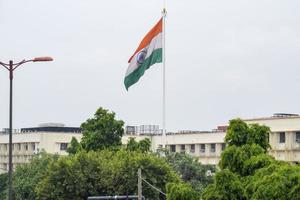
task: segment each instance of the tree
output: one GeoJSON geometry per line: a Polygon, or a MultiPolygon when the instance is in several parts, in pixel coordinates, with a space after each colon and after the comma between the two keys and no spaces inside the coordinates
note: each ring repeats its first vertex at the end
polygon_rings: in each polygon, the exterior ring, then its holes
{"type": "Polygon", "coordinates": [[[165,159],[180,176],[182,180],[191,185],[194,190],[200,192],[209,184],[213,183],[213,177],[211,176],[207,176],[207,172],[210,171],[214,172],[216,168],[212,165],[202,165],[197,158],[191,156],[186,154],[178,153],[174,153],[166,152],[165,155],[166,155],[165,159]]]}
{"type": "MultiPolygon", "coordinates": [[[[38,199],[71,199],[78,200],[85,199],[89,196],[104,195],[128,195],[137,194],[137,174],[138,168],[142,168],[142,176],[151,184],[165,192],[166,190],[166,184],[169,182],[180,182],[179,178],[168,164],[163,159],[151,154],[144,154],[143,152],[122,150],[116,151],[107,150],[97,151],[98,152],[90,151],[91,152],[81,151],[76,154],[66,157],[60,157],[57,162],[50,164],[48,172],[45,178],[37,184],[36,190],[38,199]]],[[[148,199],[164,199],[156,190],[145,184],[143,186],[143,195],[148,199]]]]}
{"type": "Polygon", "coordinates": [[[0,199],[5,199],[7,198],[7,194],[8,180],[8,173],[2,173],[4,174],[0,174],[0,199]]]}
{"type": "Polygon", "coordinates": [[[75,154],[82,149],[82,148],[80,144],[75,137],[72,137],[71,141],[67,149],[67,152],[70,154],[75,154]]]}
{"type": "Polygon", "coordinates": [[[250,175],[254,173],[256,169],[258,169],[267,165],[274,161],[272,157],[265,154],[264,153],[264,149],[260,146],[256,144],[252,144],[252,145],[247,144],[240,147],[234,146],[236,145],[228,146],[226,149],[222,154],[221,159],[219,165],[221,169],[228,169],[233,172],[237,173],[243,176],[245,176],[250,175]],[[259,158],[263,158],[263,160],[261,159],[259,158]]]}
{"type": "Polygon", "coordinates": [[[58,155],[51,155],[44,152],[43,152],[31,159],[30,163],[18,166],[13,174],[13,185],[15,197],[16,200],[32,199],[36,199],[35,188],[39,181],[41,181],[44,177],[47,172],[48,165],[52,162],[58,159],[58,155]]]}
{"type": "Polygon", "coordinates": [[[272,157],[266,154],[269,147],[268,138],[269,127],[261,126],[257,124],[248,125],[239,119],[231,120],[231,121],[225,138],[229,145],[221,155],[221,160],[219,164],[221,170],[216,174],[214,184],[209,185],[202,194],[202,198],[205,200],[220,199],[269,199],[273,200],[294,199],[300,199],[300,166],[293,166],[288,163],[281,161],[277,161],[272,157]]]}
{"type": "Polygon", "coordinates": [[[292,166],[286,163],[281,162],[277,162],[270,165],[257,171],[254,176],[252,176],[246,188],[246,194],[249,199],[276,199],[281,200],[289,199],[293,200],[299,199],[300,195],[299,191],[300,185],[300,166],[292,166]]]}
{"type": "Polygon", "coordinates": [[[168,183],[167,186],[167,200],[199,200],[200,198],[200,193],[196,192],[189,184],[183,183],[168,183]]]}
{"type": "Polygon", "coordinates": [[[253,144],[260,145],[266,152],[269,147],[270,147],[269,142],[269,134],[270,130],[269,127],[267,127],[263,125],[254,124],[248,125],[243,121],[240,119],[233,119],[235,120],[230,120],[229,126],[225,137],[225,142],[230,146],[234,145],[238,147],[242,146],[246,144],[253,144]]]}
{"type": "Polygon", "coordinates": [[[129,138],[129,140],[126,146],[126,149],[130,151],[140,151],[144,153],[147,152],[149,152],[151,147],[151,142],[149,138],[146,138],[138,142],[134,139],[136,138],[129,138]]]}
{"type": "Polygon", "coordinates": [[[111,112],[101,107],[95,113],[93,118],[89,119],[81,125],[82,133],[83,131],[83,136],[81,142],[82,148],[88,151],[93,150],[102,150],[102,149],[121,146],[121,138],[124,133],[124,122],[121,120],[115,120],[115,112],[111,112]]]}
{"type": "Polygon", "coordinates": [[[202,197],[203,199],[208,200],[241,200],[246,199],[243,187],[238,175],[234,173],[227,169],[226,169],[217,173],[215,177],[215,183],[207,187],[205,191],[203,192],[202,197]]]}

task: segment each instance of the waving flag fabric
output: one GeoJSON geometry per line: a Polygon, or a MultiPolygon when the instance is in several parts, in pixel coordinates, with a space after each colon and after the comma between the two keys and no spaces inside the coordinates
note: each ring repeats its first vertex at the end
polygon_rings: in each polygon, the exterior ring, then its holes
{"type": "Polygon", "coordinates": [[[149,67],[156,63],[161,63],[162,61],[162,36],[163,38],[162,31],[162,17],[157,24],[147,33],[134,53],[130,58],[128,62],[129,64],[125,77],[124,82],[125,86],[127,90],[132,85],[136,83],[149,67]]]}

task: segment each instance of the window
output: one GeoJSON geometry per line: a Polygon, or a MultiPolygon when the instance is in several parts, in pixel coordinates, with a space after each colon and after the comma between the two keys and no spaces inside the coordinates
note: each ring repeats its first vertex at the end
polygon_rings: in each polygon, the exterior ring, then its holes
{"type": "Polygon", "coordinates": [[[26,152],[28,149],[28,145],[29,144],[25,143],[25,148],[26,152]]]}
{"type": "Polygon", "coordinates": [[[31,146],[33,151],[35,151],[35,143],[32,143],[31,146]]]}
{"type": "Polygon", "coordinates": [[[299,143],[300,143],[300,132],[296,132],[296,142],[299,143]]]}
{"type": "Polygon", "coordinates": [[[4,145],[4,150],[7,151],[7,144],[4,145]]]}
{"type": "Polygon", "coordinates": [[[170,145],[170,151],[172,152],[176,152],[176,145],[170,145]]]}
{"type": "Polygon", "coordinates": [[[223,143],[221,145],[221,150],[224,151],[226,147],[226,145],[227,144],[223,143]]]}
{"type": "Polygon", "coordinates": [[[17,145],[17,148],[20,152],[21,148],[21,144],[19,142],[17,145]]]}
{"type": "Polygon", "coordinates": [[[190,148],[190,152],[193,153],[195,152],[195,144],[191,144],[190,148]]]}
{"type": "Polygon", "coordinates": [[[60,146],[60,150],[64,150],[63,151],[67,150],[68,143],[61,143],[60,146]]]}
{"type": "Polygon", "coordinates": [[[185,152],[185,145],[181,145],[181,152],[185,152]]]}
{"type": "Polygon", "coordinates": [[[215,153],[216,149],[216,144],[211,144],[210,147],[211,145],[210,151],[211,153],[215,153]]]}
{"type": "Polygon", "coordinates": [[[205,153],[205,144],[200,144],[200,153],[205,153]]]}
{"type": "Polygon", "coordinates": [[[285,143],[285,132],[280,132],[279,135],[279,143],[285,143]]]}

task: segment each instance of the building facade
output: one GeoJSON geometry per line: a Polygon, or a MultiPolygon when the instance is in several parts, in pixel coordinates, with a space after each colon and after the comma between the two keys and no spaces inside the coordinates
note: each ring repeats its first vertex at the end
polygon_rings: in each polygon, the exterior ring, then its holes
{"type": "Polygon", "coordinates": [[[122,139],[122,143],[126,144],[130,137],[134,137],[138,141],[143,140],[141,139],[149,138],[151,142],[151,147],[152,151],[156,151],[158,149],[163,147],[163,144],[166,144],[166,147],[172,152],[179,152],[183,153],[184,152],[193,156],[198,157],[200,162],[204,164],[212,164],[216,165],[220,158],[222,152],[226,146],[224,142],[225,131],[216,129],[218,130],[199,132],[201,131],[181,131],[177,133],[169,133],[165,136],[162,136],[162,134],[147,134],[139,135],[125,134],[122,139]]]}
{"type": "Polygon", "coordinates": [[[270,117],[262,118],[258,118],[245,120],[248,124],[259,123],[257,124],[269,126],[271,130],[271,134],[269,136],[269,140],[271,147],[269,151],[269,154],[276,158],[274,159],[290,162],[296,163],[300,163],[300,115],[290,114],[277,113],[270,117]]]}
{"type": "MultiPolygon", "coordinates": [[[[74,127],[66,127],[61,124],[42,124],[41,126],[32,128],[24,128],[20,130],[13,130],[13,158],[12,156],[13,169],[17,166],[28,162],[33,156],[42,151],[47,151],[45,152],[55,154],[66,155],[67,154],[66,150],[68,145],[74,136],[79,142],[82,136],[80,128],[74,127]]],[[[9,137],[7,129],[0,132],[0,173],[6,172],[8,169],[8,151],[9,137]]]]}
{"type": "MultiPolygon", "coordinates": [[[[128,139],[131,137],[141,140],[148,137],[152,143],[152,151],[155,151],[160,148],[165,144],[170,151],[175,152],[183,152],[198,157],[200,162],[204,164],[217,164],[220,159],[222,151],[225,149],[226,145],[224,141],[226,133],[226,126],[219,126],[217,129],[210,132],[190,131],[184,131],[176,133],[168,133],[166,136],[149,134],[139,135],[130,135],[126,134],[122,139],[122,143],[127,143],[128,139]]],[[[276,159],[294,163],[300,163],[300,115],[277,113],[270,117],[249,119],[244,120],[247,124],[252,124],[256,123],[270,127],[271,132],[269,135],[269,142],[271,147],[268,153],[276,159]]]]}
{"type": "MultiPolygon", "coordinates": [[[[193,156],[198,157],[200,162],[204,164],[212,164],[216,165],[219,161],[222,153],[226,146],[224,142],[227,126],[220,126],[216,129],[212,131],[182,131],[175,133],[169,133],[165,136],[162,136],[162,132],[157,125],[144,125],[140,126],[127,126],[125,129],[125,134],[122,138],[122,143],[126,144],[131,137],[135,137],[138,141],[146,138],[150,138],[152,151],[162,148],[164,143],[171,152],[184,152],[193,156]]],[[[36,154],[43,150],[48,153],[66,155],[66,149],[73,136],[80,142],[82,136],[80,128],[74,127],[66,127],[61,124],[44,124],[40,126],[32,128],[24,128],[19,131],[13,130],[13,167],[26,163],[36,154]]],[[[246,119],[245,122],[249,124],[256,123],[270,127],[271,131],[269,138],[271,147],[268,153],[276,159],[296,163],[300,163],[300,116],[288,114],[274,114],[273,116],[264,118],[246,119]]],[[[0,132],[0,174],[8,170],[8,131],[4,130],[0,132]]]]}

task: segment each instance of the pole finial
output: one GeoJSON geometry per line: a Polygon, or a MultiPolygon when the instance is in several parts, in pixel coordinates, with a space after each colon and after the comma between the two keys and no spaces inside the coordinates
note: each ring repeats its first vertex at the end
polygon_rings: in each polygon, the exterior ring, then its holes
{"type": "Polygon", "coordinates": [[[163,18],[164,17],[166,17],[167,13],[165,6],[162,11],[163,18]]]}

